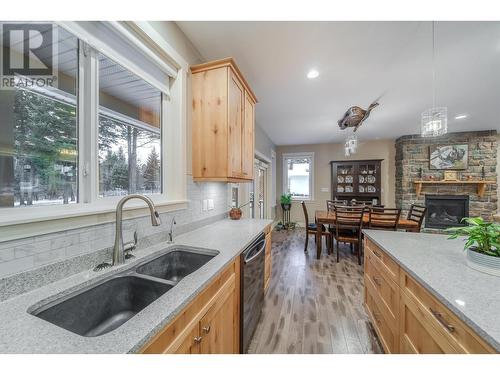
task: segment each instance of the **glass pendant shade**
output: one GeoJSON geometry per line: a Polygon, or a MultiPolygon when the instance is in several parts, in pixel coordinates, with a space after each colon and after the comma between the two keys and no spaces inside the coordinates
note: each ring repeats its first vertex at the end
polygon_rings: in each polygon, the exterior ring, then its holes
{"type": "Polygon", "coordinates": [[[358,141],[356,136],[352,130],[349,135],[347,137],[345,143],[345,156],[347,157],[357,152],[358,141]]]}
{"type": "Polygon", "coordinates": [[[432,137],[439,136],[443,135],[447,133],[447,107],[437,107],[435,108],[431,108],[423,112],[421,116],[421,137],[432,137]]]}

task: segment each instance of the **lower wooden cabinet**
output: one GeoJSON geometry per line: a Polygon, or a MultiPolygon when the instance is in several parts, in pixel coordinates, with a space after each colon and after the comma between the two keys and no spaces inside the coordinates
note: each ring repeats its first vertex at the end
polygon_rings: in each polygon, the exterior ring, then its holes
{"type": "Polygon", "coordinates": [[[365,262],[364,270],[365,308],[384,349],[388,353],[420,353],[424,354],[439,353],[495,353],[494,349],[478,336],[460,319],[392,260],[389,255],[368,239],[365,239],[365,262]]]}
{"type": "Polygon", "coordinates": [[[141,353],[156,354],[166,353],[175,354],[226,354],[239,353],[240,340],[239,336],[240,316],[240,261],[238,257],[230,266],[223,271],[219,277],[215,280],[170,323],[142,349],[141,353]]]}

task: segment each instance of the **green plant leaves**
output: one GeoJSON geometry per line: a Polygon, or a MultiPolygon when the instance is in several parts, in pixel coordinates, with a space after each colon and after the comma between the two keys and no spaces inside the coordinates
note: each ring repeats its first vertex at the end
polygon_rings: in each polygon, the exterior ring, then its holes
{"type": "Polygon", "coordinates": [[[466,249],[474,245],[477,246],[476,251],[491,256],[500,257],[500,225],[494,223],[486,222],[480,217],[476,217],[472,218],[464,218],[462,221],[470,225],[462,227],[451,228],[445,231],[451,233],[448,239],[455,239],[462,236],[466,236],[467,238],[464,247],[466,249]]]}

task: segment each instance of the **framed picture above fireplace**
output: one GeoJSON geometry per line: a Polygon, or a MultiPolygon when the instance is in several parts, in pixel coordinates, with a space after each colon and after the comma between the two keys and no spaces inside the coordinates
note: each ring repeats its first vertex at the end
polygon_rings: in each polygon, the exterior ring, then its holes
{"type": "Polygon", "coordinates": [[[433,145],[429,146],[430,164],[430,169],[435,170],[463,170],[468,168],[468,144],[454,144],[452,145],[433,145]]]}

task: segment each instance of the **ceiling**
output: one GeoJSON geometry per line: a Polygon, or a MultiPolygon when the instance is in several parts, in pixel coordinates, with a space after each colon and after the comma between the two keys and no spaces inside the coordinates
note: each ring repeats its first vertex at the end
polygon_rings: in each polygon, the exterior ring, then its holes
{"type": "MultiPolygon", "coordinates": [[[[206,60],[233,56],[259,99],[256,109],[256,121],[277,145],[342,142],[346,134],[336,125],[349,106],[358,105],[365,108],[375,99],[380,97],[380,104],[358,131],[360,140],[393,138],[419,132],[421,112],[432,105],[432,22],[193,22],[176,22],[206,60]],[[313,67],[321,73],[317,79],[307,79],[306,74],[313,67]]],[[[449,131],[500,129],[499,113],[500,103],[500,22],[436,22],[435,31],[436,106],[447,106],[449,131]],[[455,120],[455,115],[468,114],[467,119],[455,120]]]]}

